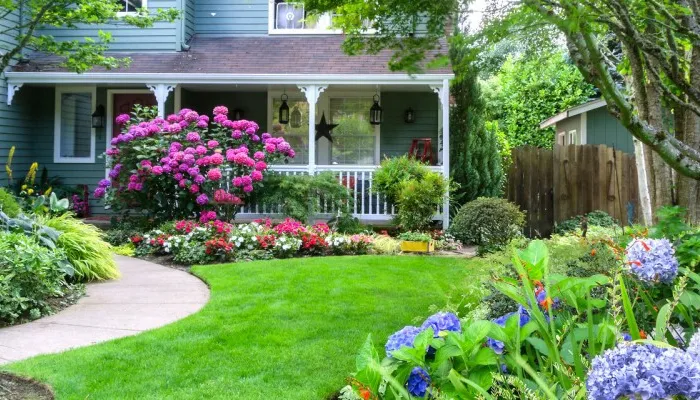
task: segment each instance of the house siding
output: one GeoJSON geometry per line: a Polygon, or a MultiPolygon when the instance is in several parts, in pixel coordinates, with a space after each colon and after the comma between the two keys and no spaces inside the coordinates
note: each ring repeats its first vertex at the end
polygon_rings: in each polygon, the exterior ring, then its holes
{"type": "MultiPolygon", "coordinates": [[[[37,31],[37,35],[52,35],[56,40],[63,41],[77,40],[83,42],[86,36],[97,40],[97,31],[102,30],[111,33],[113,40],[110,44],[110,51],[168,51],[179,50],[178,35],[178,27],[182,22],[177,20],[173,22],[158,22],[152,27],[143,29],[120,23],[105,24],[96,26],[80,24],[74,29],[62,27],[43,27],[37,31]]],[[[148,5],[149,9],[166,8],[178,8],[178,0],[149,0],[148,5]]]]}
{"type": "Polygon", "coordinates": [[[184,41],[187,42],[193,37],[196,31],[195,12],[195,0],[184,0],[184,16],[185,20],[184,27],[184,41]]]}
{"type": "MultiPolygon", "coordinates": [[[[29,135],[29,118],[27,118],[27,111],[32,106],[30,97],[25,93],[17,93],[11,106],[7,106],[7,83],[4,77],[0,73],[0,187],[7,185],[8,177],[5,171],[5,166],[10,149],[15,145],[15,151],[12,166],[14,181],[21,180],[32,162],[32,141],[29,135]]],[[[16,45],[16,32],[9,34],[0,34],[0,52],[8,51],[16,45]]],[[[18,21],[18,13],[13,13],[0,20],[0,30],[4,31],[9,28],[15,27],[18,21]]]]}
{"type": "Polygon", "coordinates": [[[432,93],[381,92],[381,102],[384,113],[384,121],[381,126],[380,153],[382,157],[394,157],[408,154],[413,138],[430,138],[432,142],[433,153],[437,162],[438,146],[438,101],[436,95],[432,93]],[[410,107],[416,111],[416,121],[411,124],[404,123],[404,111],[410,107]]]}
{"type": "Polygon", "coordinates": [[[207,36],[259,36],[268,34],[268,0],[197,0],[195,4],[195,31],[198,35],[207,36]]]}
{"type": "Polygon", "coordinates": [[[633,137],[621,124],[617,119],[610,115],[606,108],[602,107],[594,110],[588,111],[587,116],[587,144],[603,144],[633,155],[634,151],[633,137]]]}

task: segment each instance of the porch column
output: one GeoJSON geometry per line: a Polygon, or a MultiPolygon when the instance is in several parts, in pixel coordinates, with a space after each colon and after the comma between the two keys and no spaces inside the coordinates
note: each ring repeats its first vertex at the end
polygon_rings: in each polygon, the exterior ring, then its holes
{"type": "Polygon", "coordinates": [[[165,115],[165,105],[170,92],[175,89],[176,85],[172,84],[146,84],[149,90],[153,92],[157,100],[158,116],[164,119],[165,115]]]}
{"type": "MultiPolygon", "coordinates": [[[[438,96],[441,107],[440,115],[442,120],[442,171],[445,178],[449,180],[450,174],[450,126],[449,121],[450,103],[449,105],[450,97],[449,79],[444,79],[441,85],[430,86],[438,96]]],[[[449,226],[449,207],[450,203],[448,193],[445,196],[443,207],[443,229],[447,229],[449,226]]]]}
{"type": "Polygon", "coordinates": [[[309,175],[314,175],[316,167],[316,152],[315,139],[316,127],[315,129],[316,121],[316,105],[321,94],[327,87],[327,85],[305,85],[307,86],[298,85],[299,89],[305,94],[309,108],[309,124],[308,131],[309,153],[308,167],[309,175]]]}

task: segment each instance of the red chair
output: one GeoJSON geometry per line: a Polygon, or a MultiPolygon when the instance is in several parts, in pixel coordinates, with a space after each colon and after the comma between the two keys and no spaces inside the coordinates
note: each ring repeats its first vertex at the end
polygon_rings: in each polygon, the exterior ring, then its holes
{"type": "Polygon", "coordinates": [[[418,138],[412,140],[412,143],[410,147],[408,157],[419,160],[430,165],[434,165],[434,158],[432,148],[432,142],[431,138],[418,138]]]}

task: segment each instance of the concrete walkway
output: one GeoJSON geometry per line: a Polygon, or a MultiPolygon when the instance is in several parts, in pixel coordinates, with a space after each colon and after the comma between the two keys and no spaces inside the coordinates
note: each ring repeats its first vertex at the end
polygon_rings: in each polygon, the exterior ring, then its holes
{"type": "Polygon", "coordinates": [[[87,284],[87,294],[74,305],[54,315],[21,325],[0,329],[0,364],[11,362],[46,353],[53,353],[135,334],[171,323],[194,313],[203,307],[209,299],[209,290],[203,282],[188,273],[134,258],[114,256],[122,274],[119,280],[87,284]]]}

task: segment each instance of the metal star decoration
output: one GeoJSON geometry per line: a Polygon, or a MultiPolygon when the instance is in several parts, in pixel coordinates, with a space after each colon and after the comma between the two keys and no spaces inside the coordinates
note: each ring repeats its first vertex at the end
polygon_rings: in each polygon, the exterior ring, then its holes
{"type": "Polygon", "coordinates": [[[325,117],[325,111],[322,115],[320,122],[316,126],[316,132],[315,141],[322,137],[326,137],[330,142],[334,142],[331,135],[331,131],[338,126],[338,124],[328,124],[325,117]]]}

